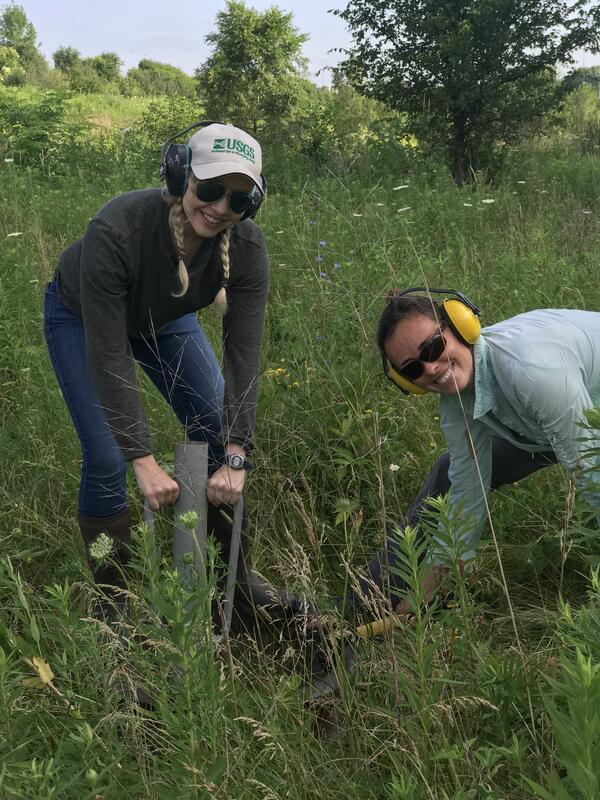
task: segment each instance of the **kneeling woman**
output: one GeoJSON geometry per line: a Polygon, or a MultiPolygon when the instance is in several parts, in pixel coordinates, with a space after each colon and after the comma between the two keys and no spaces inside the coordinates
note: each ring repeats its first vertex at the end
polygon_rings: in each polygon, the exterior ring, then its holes
{"type": "MultiPolygon", "coordinates": [[[[545,309],[525,313],[480,330],[477,310],[460,291],[411,289],[392,295],[378,325],[378,341],[386,376],[406,394],[440,394],[440,421],[449,451],[437,462],[407,514],[405,523],[418,528],[429,498],[450,493],[452,528],[456,533],[450,554],[448,538],[442,535],[431,542],[427,558],[431,566],[424,580],[425,593],[433,592],[450,558],[472,561],[487,515],[487,492],[516,481],[558,460],[575,479],[582,494],[600,517],[600,497],[597,486],[600,456],[590,451],[599,444],[600,434],[584,429],[585,411],[600,403],[600,313],[577,310],[545,309]]],[[[372,583],[390,586],[392,604],[399,611],[406,610],[406,586],[392,566],[401,558],[393,541],[369,566],[369,578],[361,582],[362,593],[369,595],[372,583]]]]}
{"type": "MultiPolygon", "coordinates": [[[[163,149],[164,190],[154,189],[130,192],[111,199],[90,222],[84,235],[64,251],[45,297],[45,333],[54,370],[81,443],[83,460],[79,496],[79,527],[87,545],[103,531],[114,540],[122,567],[127,562],[131,519],[126,489],[127,464],[131,464],[138,486],[152,509],[175,502],[179,487],[156,460],[136,378],[135,361],[139,363],[176,414],[190,439],[209,445],[208,524],[219,535],[226,550],[229,531],[216,507],[237,502],[244,487],[246,458],[252,447],[261,343],[268,288],[268,259],[263,233],[251,220],[263,200],[265,184],[262,174],[260,144],[245,132],[229,125],[200,123],[186,145],[166,144],[163,149]],[[217,360],[194,312],[214,303],[223,316],[224,381],[217,360]]],[[[105,566],[94,573],[99,582],[122,586],[121,570],[105,566]]],[[[252,580],[245,574],[240,583],[252,580]]]]}

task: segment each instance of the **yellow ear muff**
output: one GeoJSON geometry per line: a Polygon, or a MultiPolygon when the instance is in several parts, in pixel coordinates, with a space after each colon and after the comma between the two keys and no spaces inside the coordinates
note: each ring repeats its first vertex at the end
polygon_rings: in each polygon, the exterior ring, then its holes
{"type": "Polygon", "coordinates": [[[474,344],[480,335],[481,327],[480,320],[474,313],[465,303],[458,299],[453,298],[444,300],[443,307],[448,320],[456,331],[464,340],[467,344],[474,344]]]}
{"type": "Polygon", "coordinates": [[[396,371],[388,361],[387,374],[391,379],[400,389],[406,393],[417,395],[422,395],[427,394],[427,390],[415,384],[396,371]]]}

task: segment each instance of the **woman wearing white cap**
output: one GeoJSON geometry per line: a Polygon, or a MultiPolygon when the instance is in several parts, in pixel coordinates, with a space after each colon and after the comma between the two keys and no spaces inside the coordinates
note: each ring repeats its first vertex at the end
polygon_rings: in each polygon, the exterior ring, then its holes
{"type": "MultiPolygon", "coordinates": [[[[210,457],[208,489],[209,519],[218,522],[217,505],[235,503],[242,493],[253,437],[263,323],[268,290],[268,259],[263,233],[251,220],[265,193],[260,144],[244,131],[227,124],[202,124],[186,145],[165,143],[161,172],[167,187],[130,192],[111,199],[90,222],[84,235],[63,252],[45,298],[45,332],[52,363],[81,443],[82,459],[78,523],[87,545],[105,531],[116,545],[121,566],[127,562],[131,520],[126,491],[127,463],[131,465],[138,485],[152,510],[176,501],[179,486],[156,461],[135,371],[137,361],[173,409],[191,440],[208,442],[210,457]],[[224,376],[194,312],[214,303],[223,316],[224,376]]],[[[97,581],[121,586],[120,570],[113,566],[95,569],[97,581]]]]}

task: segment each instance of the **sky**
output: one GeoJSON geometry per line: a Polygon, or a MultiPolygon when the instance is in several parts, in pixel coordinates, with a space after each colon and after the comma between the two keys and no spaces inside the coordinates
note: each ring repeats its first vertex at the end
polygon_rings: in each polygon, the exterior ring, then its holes
{"type": "MultiPolygon", "coordinates": [[[[226,8],[225,0],[179,0],[172,2],[153,0],[15,0],[23,8],[36,29],[40,50],[52,66],[52,53],[61,46],[75,47],[85,58],[106,51],[116,52],[123,61],[125,70],[136,66],[144,58],[171,64],[190,74],[210,55],[210,48],[204,43],[204,36],[214,31],[217,13],[226,8]]],[[[276,4],[282,11],[293,13],[293,23],[300,33],[308,34],[310,38],[304,45],[303,53],[309,59],[311,78],[320,85],[331,83],[328,74],[315,75],[328,65],[337,63],[341,56],[327,53],[333,48],[348,45],[350,40],[342,20],[326,12],[330,8],[344,8],[342,0],[248,0],[246,5],[261,11],[276,4]]]]}
{"type": "MultiPolygon", "coordinates": [[[[116,52],[124,62],[124,70],[134,67],[144,58],[171,64],[190,74],[209,56],[210,50],[203,38],[215,29],[216,14],[226,6],[225,0],[179,0],[169,3],[164,0],[15,0],[24,8],[28,18],[35,26],[41,51],[52,66],[52,53],[61,46],[75,47],[85,58],[107,51],[116,52]]],[[[248,0],[248,6],[261,11],[276,4],[282,11],[293,13],[293,22],[298,31],[309,36],[302,51],[310,63],[311,78],[319,85],[330,84],[330,75],[324,68],[337,62],[342,56],[329,52],[334,48],[343,48],[351,43],[343,21],[328,12],[329,8],[344,8],[346,3],[342,0],[248,0]]],[[[600,63],[600,57],[577,52],[577,66],[590,66],[600,63]]],[[[0,1],[3,6],[10,0],[0,1]]]]}

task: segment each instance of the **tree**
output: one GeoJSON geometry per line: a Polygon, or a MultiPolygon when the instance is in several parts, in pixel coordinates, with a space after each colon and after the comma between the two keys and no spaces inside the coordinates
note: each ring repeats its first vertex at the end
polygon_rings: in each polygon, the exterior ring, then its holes
{"type": "Polygon", "coordinates": [[[0,84],[11,85],[22,85],[25,81],[25,73],[19,62],[19,56],[16,50],[11,47],[0,45],[0,84]]]}
{"type": "Polygon", "coordinates": [[[120,69],[123,63],[122,59],[115,52],[104,52],[90,59],[86,59],[97,73],[102,82],[106,83],[110,83],[118,81],[120,74],[120,69]]]}
{"type": "Polygon", "coordinates": [[[579,68],[574,70],[563,78],[563,87],[566,93],[574,91],[582,86],[589,86],[596,90],[597,95],[600,96],[600,66],[594,66],[587,68],[579,68]]]}
{"type": "Polygon", "coordinates": [[[72,72],[81,62],[81,54],[76,48],[61,46],[52,55],[55,68],[60,70],[68,74],[72,72]]]}
{"type": "Polygon", "coordinates": [[[23,8],[18,5],[13,4],[5,7],[0,14],[0,46],[13,48],[18,53],[20,66],[25,72],[28,77],[37,77],[48,70],[48,66],[42,54],[38,51],[36,42],[37,36],[35,28],[28,19],[23,8]]]}
{"type": "Polygon", "coordinates": [[[598,47],[598,36],[586,0],[473,0],[349,0],[346,9],[331,12],[345,20],[354,39],[353,46],[345,51],[346,59],[337,67],[359,90],[386,101],[398,110],[407,112],[420,141],[431,149],[441,148],[450,164],[455,182],[461,184],[489,161],[498,142],[512,142],[532,127],[559,98],[558,86],[554,76],[555,64],[572,62],[575,48],[598,47]]]}
{"type": "Polygon", "coordinates": [[[193,78],[174,66],[147,59],[142,59],[137,68],[130,69],[122,85],[122,92],[127,95],[148,95],[152,96],[169,95],[177,95],[191,97],[196,96],[196,85],[193,78]]]}
{"type": "Polygon", "coordinates": [[[297,100],[300,85],[306,70],[307,60],[301,55],[301,49],[308,36],[299,33],[292,23],[292,15],[273,7],[261,12],[246,7],[243,0],[228,0],[226,10],[217,14],[217,30],[205,37],[205,41],[214,47],[213,53],[196,72],[199,94],[210,117],[234,122],[256,133],[267,123],[277,124],[288,116],[297,100]]]}

